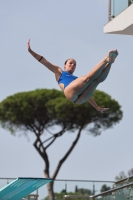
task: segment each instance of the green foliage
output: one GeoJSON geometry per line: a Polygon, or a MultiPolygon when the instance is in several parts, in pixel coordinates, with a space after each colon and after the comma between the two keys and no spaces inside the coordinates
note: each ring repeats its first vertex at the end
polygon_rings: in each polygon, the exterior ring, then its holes
{"type": "Polygon", "coordinates": [[[111,190],[111,188],[105,184],[103,185],[102,186],[100,191],[103,192],[110,190],[111,190]]]}
{"type": "Polygon", "coordinates": [[[53,118],[49,117],[48,112],[47,105],[46,105],[49,100],[49,99],[54,98],[54,99],[58,97],[63,96],[62,93],[56,90],[49,90],[45,89],[39,90],[38,88],[38,90],[27,92],[18,93],[12,96],[7,97],[7,98],[0,103],[0,121],[3,127],[9,129],[10,131],[14,131],[17,129],[21,130],[26,129],[33,129],[33,127],[40,128],[42,125],[42,129],[47,123],[47,125],[52,123],[53,118]]]}
{"type": "Polygon", "coordinates": [[[133,176],[133,168],[128,171],[128,175],[129,177],[133,176]]]}
{"type": "Polygon", "coordinates": [[[91,196],[92,195],[92,191],[88,189],[82,188],[77,188],[75,192],[76,193],[75,196],[77,194],[87,196],[91,196]]]}
{"type": "MultiPolygon", "coordinates": [[[[47,155],[46,150],[50,145],[52,145],[56,138],[60,136],[66,131],[73,131],[79,128],[79,132],[87,127],[89,133],[91,132],[94,136],[98,135],[102,130],[113,127],[117,123],[122,119],[122,114],[121,107],[117,101],[113,100],[110,96],[103,92],[97,90],[94,94],[94,98],[100,107],[110,107],[110,110],[104,113],[103,114],[97,111],[87,102],[81,105],[78,105],[67,100],[64,96],[63,92],[54,89],[50,90],[46,89],[39,89],[34,91],[18,93],[8,97],[0,103],[0,123],[3,128],[8,129],[12,133],[23,130],[29,130],[35,134],[36,138],[34,146],[38,152],[45,162],[46,166],[45,171],[45,175],[46,173],[48,178],[49,174],[49,160],[47,155]],[[60,133],[51,136],[49,142],[46,147],[40,138],[46,128],[53,126],[54,125],[58,125],[62,128],[60,133]],[[90,127],[86,126],[90,125],[90,127]]],[[[56,176],[61,166],[71,152],[79,138],[79,133],[76,139],[71,146],[57,167],[53,176],[56,176]]],[[[83,189],[77,189],[76,193],[69,193],[72,194],[81,195],[85,194],[89,195],[91,191],[83,189]]],[[[63,191],[61,195],[56,193],[55,195],[58,200],[62,199],[63,191]]]]}
{"type": "MultiPolygon", "coordinates": [[[[55,200],[62,200],[64,195],[66,194],[63,192],[59,193],[54,193],[55,200]]],[[[49,200],[49,199],[48,195],[47,197],[42,200],[49,200]]]]}
{"type": "MultiPolygon", "coordinates": [[[[91,190],[86,189],[82,188],[80,190],[79,188],[77,192],[68,192],[67,191],[67,195],[71,195],[86,196],[91,196],[92,194],[91,190]]],[[[66,195],[66,193],[63,191],[59,193],[54,193],[55,199],[56,200],[62,200],[64,195],[66,195]]],[[[45,197],[47,198],[44,198],[44,200],[49,200],[49,197],[45,197]]],[[[83,200],[85,199],[81,199],[79,200],[83,200]]],[[[71,200],[73,200],[72,197],[71,200]]]]}
{"type": "Polygon", "coordinates": [[[123,179],[127,178],[127,177],[124,171],[121,171],[118,176],[115,177],[115,180],[118,181],[122,180],[123,179]]]}
{"type": "Polygon", "coordinates": [[[123,179],[128,178],[129,178],[130,176],[130,180],[127,181],[132,181],[133,183],[133,178],[132,179],[131,176],[132,178],[133,176],[133,168],[129,169],[131,170],[128,170],[127,176],[126,173],[123,171],[122,171],[119,173],[120,174],[115,177],[116,182],[117,181],[119,181],[123,179]]]}
{"type": "Polygon", "coordinates": [[[110,128],[117,123],[122,119],[122,114],[121,107],[118,102],[111,98],[110,96],[103,92],[96,90],[94,94],[94,98],[100,107],[110,107],[110,110],[102,114],[94,109],[88,102],[81,105],[75,104],[67,100],[62,92],[54,89],[50,90],[46,89],[38,89],[38,90],[27,92],[18,93],[7,98],[0,103],[0,122],[2,126],[12,132],[18,130],[30,130],[33,132],[38,131],[43,134],[44,129],[55,124],[64,127],[68,130],[74,130],[78,128],[85,128],[88,124],[92,124],[89,130],[94,135],[99,134],[102,129],[110,128]]]}

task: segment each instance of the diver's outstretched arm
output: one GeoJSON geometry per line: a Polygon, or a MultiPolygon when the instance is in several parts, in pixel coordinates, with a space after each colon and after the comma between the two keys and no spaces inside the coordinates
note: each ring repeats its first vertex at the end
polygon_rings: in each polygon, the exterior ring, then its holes
{"type": "Polygon", "coordinates": [[[27,47],[30,54],[37,60],[45,66],[51,71],[56,74],[58,73],[62,73],[62,69],[58,66],[52,64],[48,61],[42,56],[36,53],[31,49],[30,44],[30,38],[27,43],[27,47]]]}
{"type": "Polygon", "coordinates": [[[94,97],[90,97],[88,101],[96,110],[102,113],[107,110],[109,110],[109,108],[103,108],[99,107],[93,98],[94,97]]]}

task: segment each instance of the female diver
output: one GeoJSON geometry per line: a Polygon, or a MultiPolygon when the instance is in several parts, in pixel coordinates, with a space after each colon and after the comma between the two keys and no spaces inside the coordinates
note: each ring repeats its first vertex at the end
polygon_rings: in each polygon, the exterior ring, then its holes
{"type": "Polygon", "coordinates": [[[118,55],[118,54],[117,50],[112,50],[108,52],[108,53],[103,60],[94,67],[87,75],[79,77],[74,76],[73,73],[75,71],[76,67],[76,62],[75,60],[71,58],[65,61],[64,66],[65,71],[64,71],[58,66],[52,64],[48,61],[42,56],[36,53],[32,50],[31,49],[30,44],[30,40],[28,40],[27,46],[28,50],[33,57],[45,66],[55,74],[56,81],[58,82],[59,86],[64,93],[65,96],[68,100],[77,104],[82,104],[87,101],[98,111],[102,113],[110,108],[102,108],[97,105],[92,96],[95,90],[99,83],[103,82],[107,77],[109,73],[111,66],[112,63],[114,63],[115,59],[118,55]]]}

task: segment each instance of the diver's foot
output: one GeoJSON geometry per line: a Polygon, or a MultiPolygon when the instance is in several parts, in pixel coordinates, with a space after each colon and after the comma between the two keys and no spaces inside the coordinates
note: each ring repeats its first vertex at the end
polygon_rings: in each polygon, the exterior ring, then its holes
{"type": "Polygon", "coordinates": [[[116,50],[113,50],[109,51],[109,52],[105,58],[105,61],[108,63],[114,63],[115,60],[118,55],[118,51],[116,50]]]}

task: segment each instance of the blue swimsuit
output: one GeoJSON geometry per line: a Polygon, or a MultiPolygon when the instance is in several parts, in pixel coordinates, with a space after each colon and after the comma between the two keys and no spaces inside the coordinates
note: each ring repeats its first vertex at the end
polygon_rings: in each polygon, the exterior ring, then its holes
{"type": "Polygon", "coordinates": [[[79,77],[77,77],[75,76],[66,71],[62,71],[62,73],[58,81],[58,84],[62,83],[63,85],[64,83],[64,89],[73,81],[79,77]]]}

